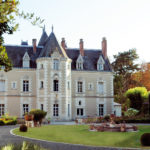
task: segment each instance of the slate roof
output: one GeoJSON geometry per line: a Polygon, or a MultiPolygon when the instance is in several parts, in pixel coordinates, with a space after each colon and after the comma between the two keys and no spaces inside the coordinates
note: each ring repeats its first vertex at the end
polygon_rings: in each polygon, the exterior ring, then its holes
{"type": "Polygon", "coordinates": [[[48,37],[48,36],[44,29],[43,28],[43,32],[38,44],[38,46],[44,46],[46,41],[48,37]]]}
{"type": "Polygon", "coordinates": [[[50,57],[54,50],[55,52],[56,48],[59,52],[61,54],[66,57],[67,57],[65,50],[60,46],[58,42],[54,33],[52,31],[50,35],[45,42],[45,44],[39,56],[40,57],[50,57]]]}
{"type": "MultiPolygon", "coordinates": [[[[92,71],[97,70],[97,62],[100,56],[101,54],[103,58],[105,62],[104,69],[104,71],[112,71],[110,64],[108,59],[104,59],[103,55],[102,55],[102,51],[99,49],[86,49],[84,50],[84,54],[83,61],[84,59],[83,69],[86,70],[92,71]]],[[[72,59],[72,65],[71,63],[72,69],[72,70],[76,70],[76,61],[79,55],[80,54],[79,49],[76,48],[72,49],[74,48],[69,48],[67,49],[66,50],[67,54],[70,59],[72,59]]]]}
{"type": "MultiPolygon", "coordinates": [[[[9,45],[5,45],[8,56],[11,60],[13,64],[13,67],[22,67],[22,59],[26,51],[28,54],[30,58],[30,67],[32,68],[36,68],[36,59],[40,57],[50,57],[52,52],[57,49],[64,57],[68,57],[73,60],[71,66],[72,70],[76,70],[76,62],[79,55],[79,48],[67,48],[66,51],[60,46],[56,38],[54,33],[52,32],[49,37],[47,35],[45,31],[43,31],[41,38],[37,47],[37,51],[36,54],[34,54],[32,46],[24,45],[20,45],[15,46],[9,45]]],[[[105,62],[104,69],[104,71],[112,71],[111,66],[108,59],[104,59],[102,52],[100,49],[85,49],[84,52],[85,56],[83,58],[84,62],[83,66],[83,70],[96,71],[97,69],[97,62],[100,56],[101,54],[105,62]]]]}
{"type": "Polygon", "coordinates": [[[13,65],[13,67],[20,67],[18,68],[22,67],[22,59],[26,51],[27,53],[28,51],[28,54],[30,58],[30,68],[36,68],[36,60],[38,57],[41,50],[41,47],[37,47],[37,52],[35,55],[33,52],[33,47],[31,46],[23,46],[25,45],[19,46],[5,45],[8,56],[11,60],[13,65]]]}

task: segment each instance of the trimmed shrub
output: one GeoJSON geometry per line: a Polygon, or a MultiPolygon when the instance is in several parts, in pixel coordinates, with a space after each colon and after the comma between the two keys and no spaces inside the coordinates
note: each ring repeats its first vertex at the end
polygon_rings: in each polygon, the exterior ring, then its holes
{"type": "Polygon", "coordinates": [[[27,132],[27,128],[28,129],[26,125],[24,124],[22,124],[19,129],[20,132],[27,132]]]}
{"type": "Polygon", "coordinates": [[[39,109],[34,109],[30,111],[30,114],[34,115],[34,119],[33,120],[37,122],[40,121],[45,118],[45,117],[47,113],[47,112],[44,111],[39,109]]]}
{"type": "Polygon", "coordinates": [[[140,142],[141,140],[141,145],[144,146],[150,146],[150,133],[144,133],[141,137],[140,142]]]}

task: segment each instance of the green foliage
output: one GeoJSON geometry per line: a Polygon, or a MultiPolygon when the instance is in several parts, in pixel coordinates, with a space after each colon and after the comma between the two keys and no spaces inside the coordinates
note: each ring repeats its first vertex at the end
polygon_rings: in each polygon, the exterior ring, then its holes
{"type": "Polygon", "coordinates": [[[131,108],[129,108],[124,114],[124,115],[129,117],[134,116],[137,114],[138,114],[139,111],[135,109],[131,108]]]}
{"type": "Polygon", "coordinates": [[[5,47],[1,46],[0,47],[0,71],[1,69],[4,65],[4,71],[6,71],[6,72],[12,69],[12,64],[9,58],[8,59],[8,55],[7,55],[5,47]]]}
{"type": "Polygon", "coordinates": [[[44,111],[39,109],[32,109],[30,112],[30,114],[34,115],[34,121],[40,121],[45,118],[45,117],[47,113],[47,112],[44,111]]]}
{"type": "Polygon", "coordinates": [[[16,143],[15,145],[11,144],[5,145],[7,146],[0,147],[1,150],[47,150],[43,148],[35,144],[34,144],[24,141],[23,143],[18,145],[16,143]]]}
{"type": "Polygon", "coordinates": [[[131,77],[132,73],[139,69],[138,64],[135,64],[135,60],[139,59],[135,49],[131,49],[131,50],[123,52],[118,53],[118,55],[114,55],[114,62],[113,60],[112,65],[114,72],[114,87],[115,101],[121,103],[121,104],[125,103],[126,99],[125,95],[124,97],[124,92],[129,89],[130,84],[134,81],[130,79],[132,78],[131,77]]]}
{"type": "Polygon", "coordinates": [[[144,100],[148,98],[148,92],[146,88],[144,87],[135,87],[137,88],[132,88],[127,91],[126,91],[125,95],[130,99],[130,107],[133,108],[134,108],[140,111],[141,112],[142,111],[142,107],[144,102],[144,100]]]}

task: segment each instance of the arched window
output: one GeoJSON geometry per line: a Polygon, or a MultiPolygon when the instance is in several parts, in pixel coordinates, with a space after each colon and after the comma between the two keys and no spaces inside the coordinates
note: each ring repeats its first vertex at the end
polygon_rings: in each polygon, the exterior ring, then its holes
{"type": "Polygon", "coordinates": [[[53,80],[53,91],[58,91],[59,89],[59,81],[57,80],[53,80]]]}

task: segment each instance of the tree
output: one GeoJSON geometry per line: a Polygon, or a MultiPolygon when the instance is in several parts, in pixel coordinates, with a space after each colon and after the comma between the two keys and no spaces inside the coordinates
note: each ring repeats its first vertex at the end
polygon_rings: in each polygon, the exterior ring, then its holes
{"type": "Polygon", "coordinates": [[[141,112],[143,112],[142,107],[143,109],[144,100],[145,102],[148,98],[148,92],[146,88],[144,87],[135,87],[137,88],[132,88],[127,91],[126,91],[125,95],[126,95],[128,99],[129,97],[130,103],[130,107],[133,108],[134,108],[140,111],[141,112]]]}
{"type": "Polygon", "coordinates": [[[129,88],[129,86],[132,82],[136,82],[133,80],[131,80],[131,77],[132,73],[138,70],[139,70],[138,64],[135,64],[135,60],[139,59],[135,49],[131,49],[131,50],[123,52],[118,53],[118,55],[114,55],[114,62],[113,60],[112,65],[114,72],[114,88],[115,100],[120,103],[122,104],[125,103],[126,99],[126,97],[124,95],[125,91],[129,88]]]}
{"type": "MultiPolygon", "coordinates": [[[[150,90],[150,64],[149,63],[145,63],[141,65],[141,69],[137,72],[132,74],[132,80],[135,80],[138,86],[142,86],[146,87],[149,92],[150,90]]],[[[136,85],[131,85],[134,86],[136,85]]]]}
{"type": "Polygon", "coordinates": [[[14,31],[16,31],[19,25],[20,24],[16,22],[16,19],[17,17],[21,17],[25,19],[30,21],[34,26],[35,24],[40,26],[42,24],[44,20],[41,20],[40,17],[36,17],[35,18],[34,13],[29,14],[29,13],[20,12],[18,8],[19,2],[18,0],[0,0],[0,70],[3,65],[5,67],[5,71],[9,71],[10,70],[12,66],[11,62],[8,57],[6,52],[5,47],[3,47],[4,38],[3,37],[4,33],[13,34],[14,31]]]}

